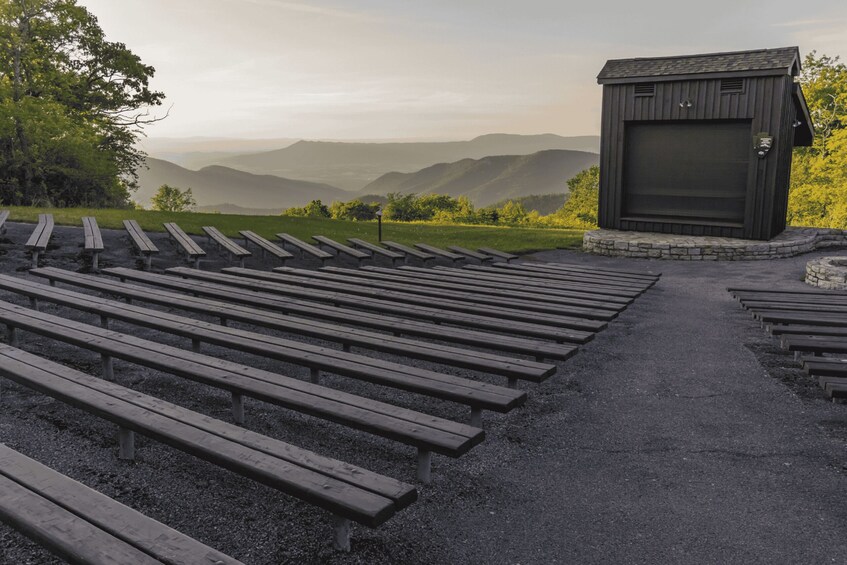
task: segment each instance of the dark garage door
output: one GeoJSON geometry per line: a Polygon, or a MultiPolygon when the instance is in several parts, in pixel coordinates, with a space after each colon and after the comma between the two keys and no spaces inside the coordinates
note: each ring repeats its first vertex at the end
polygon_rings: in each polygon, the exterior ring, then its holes
{"type": "Polygon", "coordinates": [[[716,121],[674,123],[627,123],[625,131],[624,183],[624,217],[636,217],[686,221],[697,220],[743,225],[749,159],[752,153],[751,121],[717,122],[716,121]]]}

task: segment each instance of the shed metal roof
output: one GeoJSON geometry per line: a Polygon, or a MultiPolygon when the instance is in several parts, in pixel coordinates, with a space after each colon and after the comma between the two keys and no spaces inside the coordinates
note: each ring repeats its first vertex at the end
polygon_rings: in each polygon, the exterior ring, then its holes
{"type": "Polygon", "coordinates": [[[698,75],[743,76],[770,74],[787,74],[796,75],[800,69],[800,55],[798,46],[771,49],[664,57],[608,60],[597,78],[599,84],[622,82],[632,82],[643,79],[660,80],[671,80],[681,78],[693,78],[698,75]]]}

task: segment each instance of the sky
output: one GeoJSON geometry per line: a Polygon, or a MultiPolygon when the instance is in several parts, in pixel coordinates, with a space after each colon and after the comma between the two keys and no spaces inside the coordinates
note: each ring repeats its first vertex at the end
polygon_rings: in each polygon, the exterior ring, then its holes
{"type": "Polygon", "coordinates": [[[847,58],[847,1],[812,1],[805,2],[726,0],[625,1],[509,0],[78,0],[97,17],[109,40],[122,42],[156,70],[151,87],[165,92],[169,117],[147,129],[150,137],[458,140],[488,133],[594,135],[599,133],[601,92],[595,78],[607,59],[716,52],[799,45],[802,56],[811,51],[847,58]]]}

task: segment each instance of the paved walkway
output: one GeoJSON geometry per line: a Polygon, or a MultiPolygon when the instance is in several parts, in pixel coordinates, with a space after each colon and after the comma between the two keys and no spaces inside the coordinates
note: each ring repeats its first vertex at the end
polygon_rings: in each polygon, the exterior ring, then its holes
{"type": "Polygon", "coordinates": [[[590,263],[664,272],[662,280],[575,358],[563,364],[559,376],[533,394],[521,420],[511,421],[497,440],[510,442],[511,448],[499,465],[480,470],[480,487],[487,490],[489,505],[467,507],[457,502],[451,524],[436,533],[434,543],[453,539],[455,558],[477,563],[844,563],[847,559],[847,406],[831,404],[813,387],[800,394],[770,374],[762,364],[785,363],[789,375],[800,376],[789,356],[774,351],[770,339],[724,289],[728,285],[808,288],[799,280],[809,255],[792,259],[738,263],[691,263],[611,259],[561,251],[537,254],[538,259],[590,263]]]}

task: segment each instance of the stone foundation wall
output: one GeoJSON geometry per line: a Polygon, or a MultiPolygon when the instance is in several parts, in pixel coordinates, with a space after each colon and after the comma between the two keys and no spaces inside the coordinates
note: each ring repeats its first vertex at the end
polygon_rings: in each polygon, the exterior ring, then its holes
{"type": "Polygon", "coordinates": [[[584,251],[607,256],[680,260],[730,261],[774,259],[794,256],[823,248],[847,247],[847,230],[808,228],[789,228],[770,241],[762,241],[715,237],[704,237],[610,230],[598,230],[585,232],[583,242],[584,251]]]}
{"type": "Polygon", "coordinates": [[[835,290],[847,290],[847,256],[839,257],[825,257],[816,259],[808,262],[806,266],[806,270],[805,283],[821,288],[835,290]]]}

